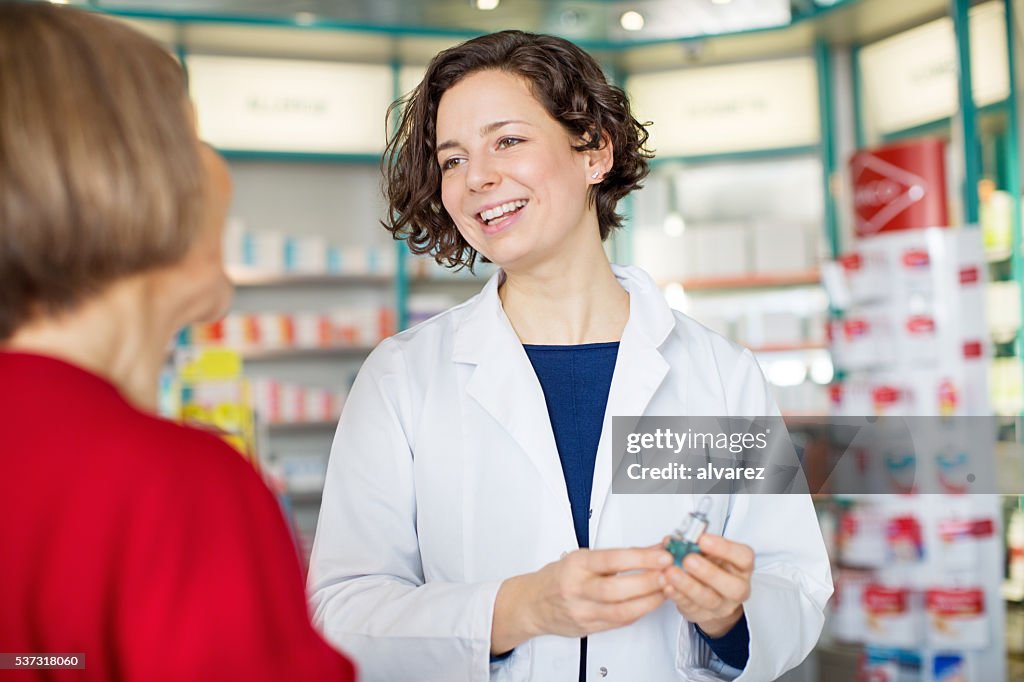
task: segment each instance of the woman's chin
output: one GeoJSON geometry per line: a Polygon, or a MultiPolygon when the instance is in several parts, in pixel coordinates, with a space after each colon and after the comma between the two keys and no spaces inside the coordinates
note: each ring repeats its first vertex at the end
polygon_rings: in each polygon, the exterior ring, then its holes
{"type": "Polygon", "coordinates": [[[222,273],[216,282],[203,288],[205,295],[197,303],[192,322],[201,323],[214,322],[221,319],[229,312],[234,294],[234,286],[226,273],[222,273]]]}

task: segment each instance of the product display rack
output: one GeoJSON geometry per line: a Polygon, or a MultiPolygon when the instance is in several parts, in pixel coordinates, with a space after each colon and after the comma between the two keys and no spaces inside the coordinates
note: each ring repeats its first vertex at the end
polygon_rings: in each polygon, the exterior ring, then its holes
{"type": "Polygon", "coordinates": [[[301,360],[312,360],[335,359],[344,356],[364,356],[373,350],[373,346],[349,345],[338,345],[329,347],[263,348],[243,348],[240,353],[244,361],[301,360]]]}
{"type": "Polygon", "coordinates": [[[390,286],[394,284],[394,277],[383,275],[342,275],[320,274],[292,274],[268,273],[237,269],[229,269],[228,274],[236,288],[252,289],[259,288],[298,287],[334,287],[357,286],[390,286]]]}
{"type": "MultiPolygon", "coordinates": [[[[815,268],[807,271],[728,277],[711,277],[689,278],[683,279],[679,283],[686,291],[730,291],[741,290],[798,287],[820,284],[820,272],[815,268]]],[[[664,282],[664,286],[671,282],[664,282]]]]}
{"type": "MultiPolygon", "coordinates": [[[[940,118],[903,129],[884,132],[871,141],[867,139],[862,107],[862,83],[858,57],[862,44],[852,45],[851,73],[854,102],[854,133],[858,150],[874,144],[885,144],[922,136],[955,138],[964,149],[963,185],[959,190],[963,225],[977,227],[979,220],[978,185],[983,178],[995,179],[998,189],[1008,192],[1013,203],[1011,214],[1011,247],[999,254],[989,253],[991,281],[1013,281],[1019,289],[1024,287],[1024,263],[1022,257],[1021,230],[1021,177],[1020,173],[1021,141],[1018,132],[1019,112],[1018,108],[1019,86],[1016,62],[1019,36],[1014,27],[1019,25],[1019,3],[1012,0],[993,0],[985,5],[1001,5],[1005,22],[1009,94],[1006,99],[978,107],[967,93],[972,92],[968,9],[975,4],[962,0],[951,0],[949,10],[956,36],[959,112],[953,116],[940,118]],[[1009,262],[1009,269],[997,267],[1004,262],[1009,262]]],[[[997,357],[1024,358],[1021,334],[1018,327],[1008,356],[997,352],[997,357]]],[[[1018,425],[1016,439],[1024,443],[1024,435],[1018,425]]],[[[1024,312],[1024,297],[1019,297],[1022,312],[1024,312]]]]}

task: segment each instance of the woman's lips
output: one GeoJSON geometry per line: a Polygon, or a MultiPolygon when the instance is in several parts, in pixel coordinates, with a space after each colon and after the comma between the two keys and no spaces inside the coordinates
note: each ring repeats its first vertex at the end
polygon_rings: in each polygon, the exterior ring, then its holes
{"type": "Polygon", "coordinates": [[[485,235],[492,236],[509,228],[518,220],[522,213],[526,210],[527,206],[523,207],[510,214],[497,222],[492,224],[482,224],[482,230],[485,235]]]}

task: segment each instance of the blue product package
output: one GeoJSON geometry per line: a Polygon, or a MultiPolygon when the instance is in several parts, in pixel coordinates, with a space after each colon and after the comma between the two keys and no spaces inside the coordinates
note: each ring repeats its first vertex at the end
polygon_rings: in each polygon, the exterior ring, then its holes
{"type": "Polygon", "coordinates": [[[941,654],[935,656],[933,667],[934,675],[933,677],[935,682],[967,682],[966,672],[963,657],[958,654],[941,654]]]}
{"type": "Polygon", "coordinates": [[[297,269],[297,253],[298,249],[297,240],[291,237],[287,237],[284,241],[283,253],[284,267],[285,270],[290,272],[297,269]]]}

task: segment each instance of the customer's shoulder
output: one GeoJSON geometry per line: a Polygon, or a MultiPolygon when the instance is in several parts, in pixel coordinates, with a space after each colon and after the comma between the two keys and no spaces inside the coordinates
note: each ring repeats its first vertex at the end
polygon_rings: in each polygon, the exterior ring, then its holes
{"type": "Polygon", "coordinates": [[[253,468],[238,451],[224,440],[215,431],[180,424],[160,417],[139,412],[126,419],[124,428],[121,432],[123,447],[138,454],[132,460],[139,476],[167,477],[171,480],[183,480],[200,479],[207,481],[222,481],[240,476],[249,477],[254,473],[253,468]]]}

